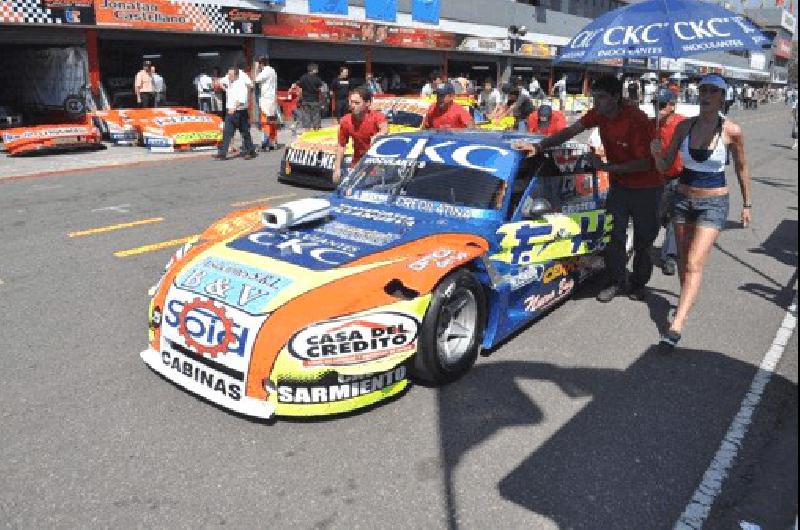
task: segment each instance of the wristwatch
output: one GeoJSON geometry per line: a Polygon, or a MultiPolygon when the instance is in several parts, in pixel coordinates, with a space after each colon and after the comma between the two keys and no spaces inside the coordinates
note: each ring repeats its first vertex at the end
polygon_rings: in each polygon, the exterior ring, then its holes
{"type": "Polygon", "coordinates": [[[752,208],[752,204],[750,203],[745,203],[747,204],[743,204],[743,208],[751,209],[752,208]]]}

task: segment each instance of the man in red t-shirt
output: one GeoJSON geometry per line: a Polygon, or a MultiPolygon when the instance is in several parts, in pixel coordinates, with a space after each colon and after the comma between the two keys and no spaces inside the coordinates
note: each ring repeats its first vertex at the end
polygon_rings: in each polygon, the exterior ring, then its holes
{"type": "Polygon", "coordinates": [[[332,178],[334,184],[340,183],[342,165],[345,149],[351,138],[353,142],[353,156],[350,168],[354,166],[368,150],[374,137],[388,133],[388,124],[386,118],[381,112],[370,109],[372,98],[372,92],[365,87],[358,87],[349,94],[349,104],[351,112],[341,119],[338,132],[338,142],[332,178]]]}
{"type": "MultiPolygon", "coordinates": [[[[665,155],[672,141],[676,128],[686,117],[675,112],[677,97],[672,88],[661,88],[654,99],[655,111],[658,115],[658,121],[653,119],[653,127],[663,147],[661,154],[665,155]]],[[[662,272],[666,275],[674,275],[677,270],[677,247],[674,230],[672,223],[667,221],[665,237],[661,252],[661,264],[662,272]]],[[[663,174],[667,181],[661,207],[663,219],[675,187],[677,183],[677,178],[683,169],[683,165],[680,153],[678,153],[671,167],[663,174]]]]}
{"type": "Polygon", "coordinates": [[[528,131],[534,134],[552,135],[564,130],[567,126],[567,121],[564,115],[559,111],[554,111],[549,104],[543,104],[528,117],[528,131]]]}
{"type": "Polygon", "coordinates": [[[662,176],[656,171],[649,149],[649,140],[653,137],[652,126],[646,114],[636,107],[622,103],[622,84],[615,76],[602,76],[592,83],[593,107],[578,121],[560,132],[542,139],[540,143],[515,143],[514,147],[535,155],[550,147],[557,146],[586,130],[597,126],[608,162],[594,158],[595,169],[609,172],[611,184],[606,203],[606,209],[614,218],[611,240],[606,249],[606,263],[611,282],[596,296],[599,301],[608,302],[621,293],[628,292],[631,298],[641,300],[644,296],[644,288],[652,274],[653,264],[649,252],[660,228],[658,211],[664,182],[662,176]],[[633,270],[628,280],[626,267],[628,258],[625,246],[627,226],[632,218],[634,226],[634,255],[633,270]]]}
{"type": "Polygon", "coordinates": [[[468,111],[460,105],[454,102],[455,97],[454,95],[455,91],[451,83],[446,82],[439,85],[435,90],[436,98],[436,102],[430,106],[423,121],[422,129],[455,129],[472,128],[474,123],[468,111]]]}

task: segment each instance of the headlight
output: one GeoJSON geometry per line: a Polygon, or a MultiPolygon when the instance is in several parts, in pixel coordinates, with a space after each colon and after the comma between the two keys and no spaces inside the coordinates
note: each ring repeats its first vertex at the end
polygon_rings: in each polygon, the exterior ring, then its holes
{"type": "Polygon", "coordinates": [[[189,241],[176,251],[166,264],[163,272],[157,283],[148,290],[148,295],[151,297],[155,295],[167,271],[190,250],[196,241],[189,241]]]}

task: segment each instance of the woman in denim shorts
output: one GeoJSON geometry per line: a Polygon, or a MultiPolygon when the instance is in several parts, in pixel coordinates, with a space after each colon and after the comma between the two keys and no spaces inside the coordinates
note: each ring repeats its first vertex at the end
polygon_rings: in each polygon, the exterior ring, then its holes
{"type": "Polygon", "coordinates": [[[674,197],[672,215],[679,253],[680,297],[674,320],[659,342],[659,349],[664,352],[672,352],[678,343],[688,314],[698,295],[703,269],[710,250],[727,220],[729,207],[729,197],[725,174],[725,166],[728,152],[732,154],[743,200],[742,223],[745,228],[751,221],[750,178],[745,158],[743,134],[740,127],[720,114],[724,107],[727,84],[722,77],[714,74],[705,77],[699,82],[700,112],[698,117],[685,120],[677,126],[671,143],[662,157],[662,142],[656,138],[650,146],[658,170],[664,174],[680,151],[684,165],[674,197]]]}

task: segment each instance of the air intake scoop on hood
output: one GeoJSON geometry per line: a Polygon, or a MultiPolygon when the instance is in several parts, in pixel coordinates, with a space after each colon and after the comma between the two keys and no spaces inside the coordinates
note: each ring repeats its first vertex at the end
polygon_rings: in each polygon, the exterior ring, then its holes
{"type": "Polygon", "coordinates": [[[327,218],[331,213],[331,204],[327,199],[317,198],[306,198],[286,203],[267,210],[262,213],[262,224],[267,227],[275,229],[283,229],[300,225],[327,218]]]}

